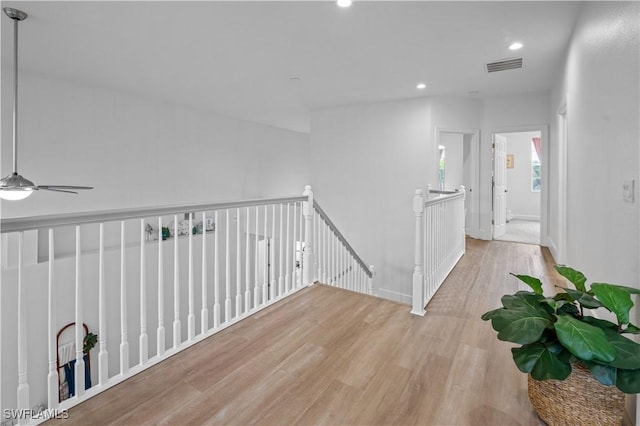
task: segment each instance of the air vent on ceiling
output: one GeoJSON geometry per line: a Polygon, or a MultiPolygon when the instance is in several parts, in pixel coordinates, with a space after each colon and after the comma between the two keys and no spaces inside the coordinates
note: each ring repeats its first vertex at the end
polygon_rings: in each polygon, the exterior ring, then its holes
{"type": "Polygon", "coordinates": [[[503,71],[511,69],[518,69],[522,68],[523,60],[521,57],[516,59],[511,59],[494,62],[486,64],[486,68],[488,73],[503,71]]]}

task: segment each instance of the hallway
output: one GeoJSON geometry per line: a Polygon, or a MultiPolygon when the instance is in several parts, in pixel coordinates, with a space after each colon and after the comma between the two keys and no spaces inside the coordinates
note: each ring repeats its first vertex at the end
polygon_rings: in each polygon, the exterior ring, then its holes
{"type": "Polygon", "coordinates": [[[510,344],[498,341],[489,324],[480,320],[481,313],[499,306],[500,296],[519,287],[519,283],[508,272],[524,273],[543,277],[547,285],[558,283],[548,251],[537,246],[493,241],[468,240],[467,252],[430,304],[424,317],[410,315],[408,306],[323,285],[312,286],[71,409],[67,424],[469,424],[542,424],[530,407],[526,391],[526,376],[516,370],[509,350],[510,344]]]}

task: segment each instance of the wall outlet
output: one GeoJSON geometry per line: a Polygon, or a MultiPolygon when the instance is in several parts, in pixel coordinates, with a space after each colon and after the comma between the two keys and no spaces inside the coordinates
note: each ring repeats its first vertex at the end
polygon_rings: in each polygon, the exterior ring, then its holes
{"type": "Polygon", "coordinates": [[[634,203],[635,188],[635,182],[634,180],[630,180],[628,181],[624,181],[623,184],[623,198],[624,202],[630,203],[634,203]]]}

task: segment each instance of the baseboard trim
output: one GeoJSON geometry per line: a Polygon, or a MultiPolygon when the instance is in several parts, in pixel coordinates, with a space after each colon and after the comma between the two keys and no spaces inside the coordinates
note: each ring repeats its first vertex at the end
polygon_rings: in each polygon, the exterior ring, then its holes
{"type": "Polygon", "coordinates": [[[411,305],[412,301],[412,296],[407,294],[401,293],[396,291],[383,288],[374,288],[374,295],[379,297],[398,302],[409,305],[411,305]]]}
{"type": "Polygon", "coordinates": [[[540,222],[541,219],[540,216],[528,215],[521,215],[515,214],[512,220],[520,220],[529,221],[540,222]]]}
{"type": "Polygon", "coordinates": [[[490,229],[479,229],[478,232],[478,239],[485,240],[491,240],[493,239],[492,230],[490,229]]]}
{"type": "Polygon", "coordinates": [[[554,260],[554,263],[559,263],[557,262],[558,256],[558,251],[557,247],[555,243],[552,239],[551,237],[547,237],[547,246],[554,260]]]}

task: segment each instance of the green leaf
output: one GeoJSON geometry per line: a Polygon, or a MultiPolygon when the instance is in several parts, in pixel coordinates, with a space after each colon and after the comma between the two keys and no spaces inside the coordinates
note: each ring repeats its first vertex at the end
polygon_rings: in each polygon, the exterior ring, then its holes
{"type": "Polygon", "coordinates": [[[491,320],[492,327],[495,331],[499,332],[508,325],[509,325],[514,318],[519,317],[519,315],[509,311],[504,308],[499,308],[492,311],[485,313],[481,318],[484,320],[491,320]]]}
{"type": "Polygon", "coordinates": [[[615,349],[607,339],[602,329],[583,322],[568,315],[560,315],[554,325],[559,340],[571,353],[580,359],[588,361],[593,360],[597,360],[607,363],[613,361],[616,355],[615,349]]]}
{"type": "Polygon", "coordinates": [[[556,354],[552,352],[543,344],[539,342],[537,342],[518,348],[512,348],[513,358],[520,371],[531,374],[534,379],[539,380],[554,379],[563,380],[570,374],[571,370],[570,364],[566,361],[561,360],[556,354]]]}
{"type": "Polygon", "coordinates": [[[572,299],[576,301],[581,305],[586,308],[591,309],[599,308],[604,306],[602,303],[589,294],[578,290],[574,290],[569,288],[563,288],[572,299]]]}
{"type": "Polygon", "coordinates": [[[557,265],[553,268],[555,268],[557,272],[571,282],[575,287],[578,290],[585,293],[587,292],[585,285],[586,281],[586,278],[583,273],[572,268],[562,265],[557,265]]]}
{"type": "Polygon", "coordinates": [[[605,307],[615,314],[620,324],[625,324],[629,323],[629,313],[633,305],[630,295],[626,290],[614,285],[599,283],[593,283],[590,289],[605,307]]]}
{"type": "Polygon", "coordinates": [[[640,369],[640,344],[637,343],[619,334],[615,330],[609,329],[603,329],[604,332],[609,342],[616,350],[616,356],[614,360],[608,363],[611,367],[626,369],[640,369]]]}
{"type": "Polygon", "coordinates": [[[525,316],[519,315],[512,320],[508,325],[500,330],[497,336],[499,340],[507,341],[520,344],[526,344],[534,342],[538,340],[546,328],[552,324],[550,320],[542,317],[529,315],[525,316]]]}
{"type": "Polygon", "coordinates": [[[640,393],[640,370],[635,370],[617,369],[616,385],[622,392],[631,394],[640,393]]]}
{"type": "Polygon", "coordinates": [[[554,295],[553,299],[558,301],[563,300],[569,301],[571,302],[575,301],[569,294],[565,293],[556,293],[558,294],[554,295]]]}
{"type": "Polygon", "coordinates": [[[629,293],[630,294],[640,294],[640,289],[635,288],[626,286],[616,285],[611,284],[607,284],[621,289],[629,293]]]}
{"type": "Polygon", "coordinates": [[[557,313],[560,315],[561,314],[566,314],[574,316],[576,316],[580,313],[577,307],[572,303],[565,303],[558,307],[557,313]]]}
{"type": "Polygon", "coordinates": [[[617,333],[618,327],[618,326],[610,321],[604,320],[589,316],[583,316],[582,321],[594,326],[595,326],[604,330],[610,329],[616,331],[617,333]]]}
{"type": "Polygon", "coordinates": [[[616,381],[617,369],[614,367],[604,365],[593,362],[587,361],[582,362],[588,367],[594,378],[604,385],[608,386],[615,385],[616,381]]]}
{"type": "Polygon", "coordinates": [[[554,311],[549,309],[544,304],[540,303],[544,300],[544,296],[534,294],[530,292],[524,292],[520,291],[513,295],[506,295],[501,298],[501,301],[504,307],[510,310],[520,310],[535,314],[546,316],[551,320],[550,314],[554,311]]]}
{"type": "Polygon", "coordinates": [[[499,308],[492,310],[485,313],[481,316],[481,319],[486,321],[492,319],[496,314],[496,313],[505,308],[499,308]]]}
{"type": "Polygon", "coordinates": [[[536,295],[543,295],[542,282],[537,278],[526,275],[517,275],[512,273],[510,274],[514,276],[526,284],[533,289],[533,290],[536,295]]]}

